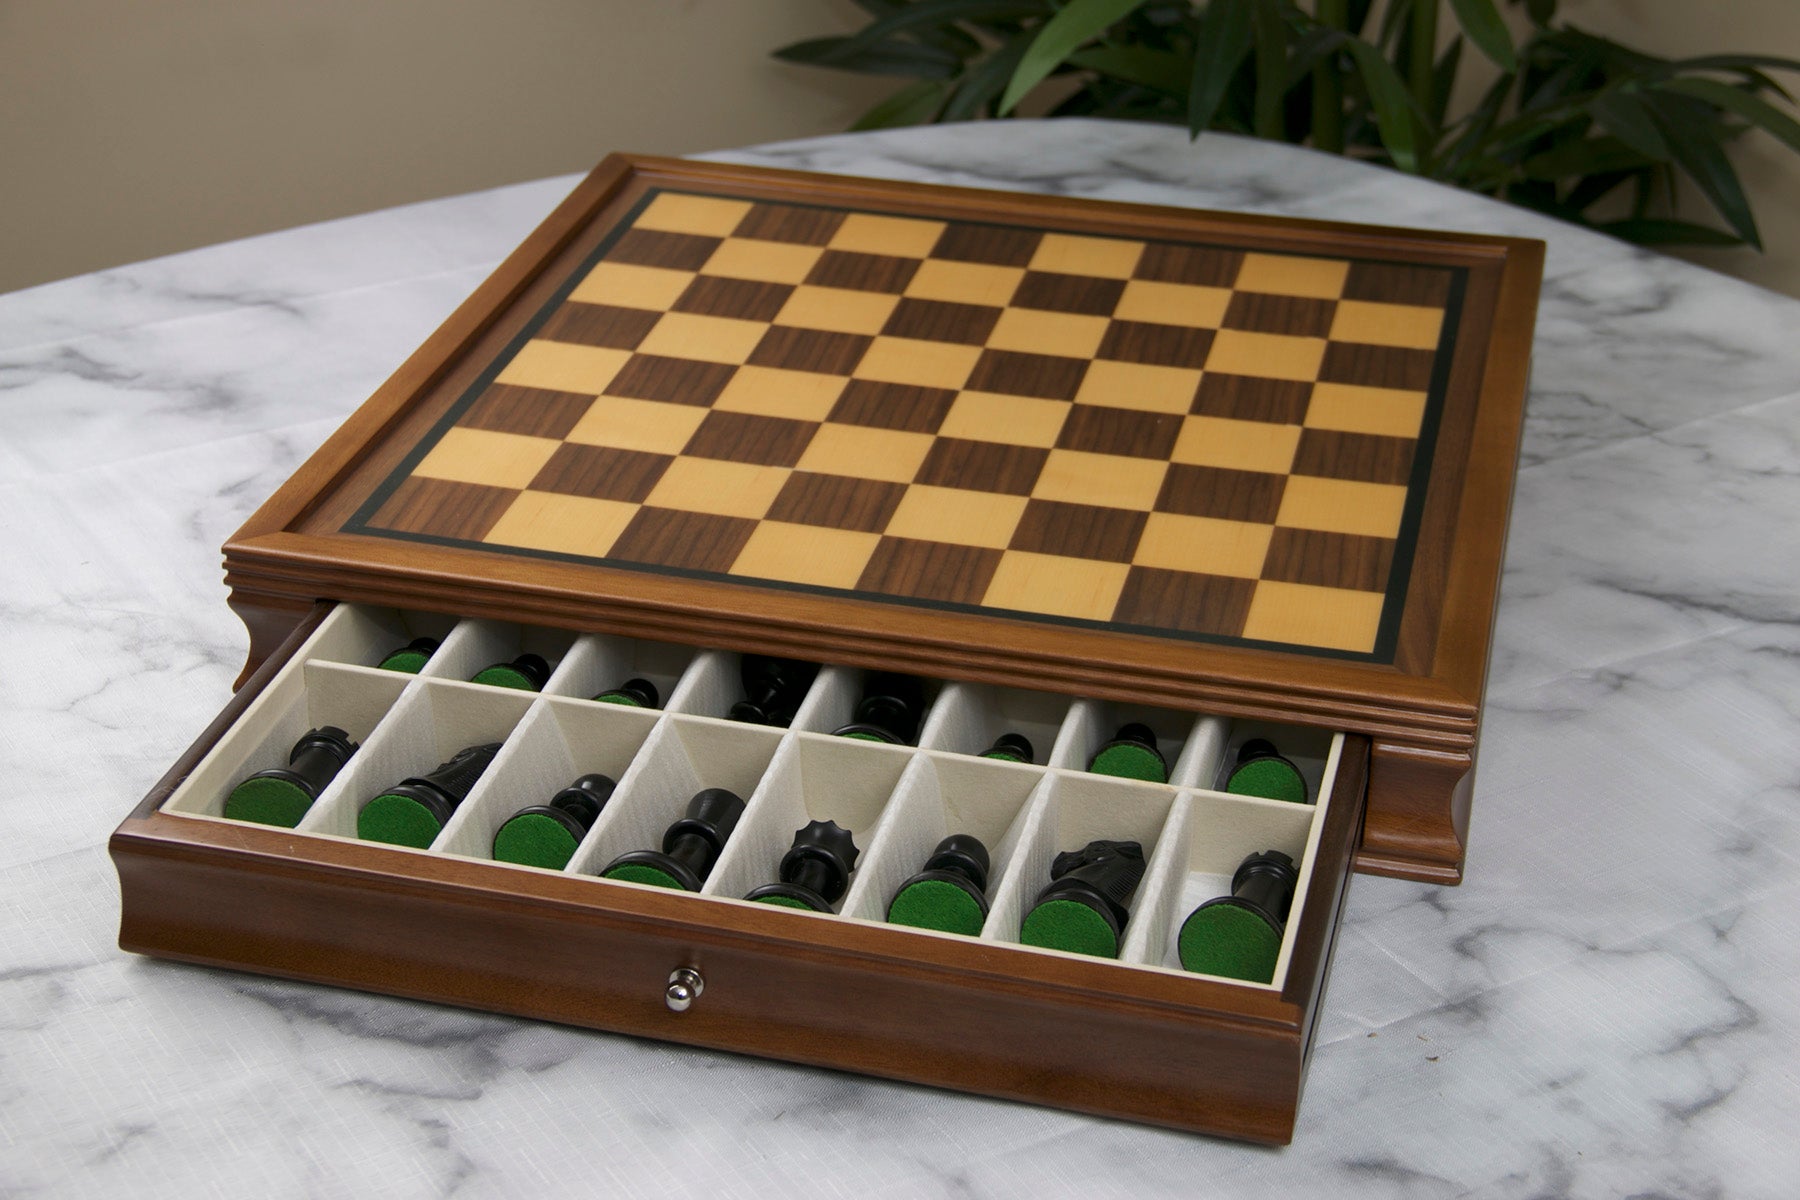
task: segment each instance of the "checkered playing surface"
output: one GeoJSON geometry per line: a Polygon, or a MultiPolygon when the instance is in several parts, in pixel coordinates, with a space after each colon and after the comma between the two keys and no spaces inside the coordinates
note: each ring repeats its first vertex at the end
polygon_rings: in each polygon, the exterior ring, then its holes
{"type": "Polygon", "coordinates": [[[1414,472],[1456,271],[913,218],[660,191],[539,320],[490,382],[477,385],[347,528],[1162,631],[1360,653],[1376,650],[1414,472]]]}

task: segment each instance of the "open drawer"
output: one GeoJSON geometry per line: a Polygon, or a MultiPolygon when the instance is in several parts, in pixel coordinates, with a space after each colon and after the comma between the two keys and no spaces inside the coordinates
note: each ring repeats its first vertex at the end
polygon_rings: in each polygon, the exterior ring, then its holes
{"type": "Polygon", "coordinates": [[[747,724],[724,715],[741,693],[737,655],[609,636],[326,604],[266,663],[111,839],[123,887],[122,946],[131,951],[767,1056],[1263,1142],[1289,1140],[1364,808],[1369,748],[1360,737],[1000,688],[929,681],[916,745],[886,745],[833,735],[855,704],[861,672],[823,667],[786,729],[747,724]],[[1114,960],[1019,944],[1022,919],[1047,881],[1051,858],[1097,837],[1138,841],[1147,860],[1114,960]],[[1183,971],[1176,944],[1185,915],[1206,898],[1228,893],[1240,859],[1270,849],[1292,857],[1299,879],[1268,982],[1245,982],[1183,971]],[[619,853],[652,845],[698,787],[727,787],[748,803],[698,895],[598,877],[619,853]],[[359,841],[355,813],[368,797],[478,741],[503,747],[427,849],[359,841]],[[969,937],[886,923],[888,900],[945,834],[976,834],[991,851],[986,921],[969,937]],[[292,829],[225,818],[223,799],[247,774],[283,763],[298,736],[335,724],[362,745],[292,829]],[[493,833],[508,817],[589,771],[615,778],[617,789],[561,871],[492,860],[493,833]],[[796,912],[739,898],[774,875],[796,827],[827,818],[850,830],[861,855],[831,913],[796,912]],[[1222,763],[1251,735],[1277,738],[1308,784],[1300,803],[1219,792],[1222,763]],[[1101,776],[1085,768],[1117,724],[1148,724],[1170,772],[1166,784],[1101,776]],[[536,693],[468,682],[469,676],[524,649],[541,654],[553,671],[536,693]],[[443,641],[418,675],[375,668],[388,649],[424,632],[443,641]],[[588,699],[628,675],[651,680],[662,707],[618,706],[588,699]],[[1001,730],[1022,731],[1036,747],[1037,765],[979,757],[1001,730]]]}

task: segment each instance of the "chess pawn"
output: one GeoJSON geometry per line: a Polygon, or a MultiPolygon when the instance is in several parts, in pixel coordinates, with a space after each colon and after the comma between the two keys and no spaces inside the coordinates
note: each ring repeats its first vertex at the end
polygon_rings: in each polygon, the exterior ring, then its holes
{"type": "Polygon", "coordinates": [[[652,682],[643,678],[633,677],[614,688],[601,692],[592,698],[597,702],[650,709],[660,708],[660,693],[652,682]]]}
{"type": "Polygon", "coordinates": [[[227,818],[289,828],[294,828],[359,746],[342,729],[326,725],[306,732],[291,749],[287,766],[257,771],[235,786],[224,801],[223,814],[227,818]]]}
{"type": "Polygon", "coordinates": [[[979,935],[988,912],[986,893],[990,860],[984,843],[968,834],[953,834],[940,841],[919,872],[903,882],[890,903],[886,919],[891,923],[973,936],[979,935]]]}
{"type": "Polygon", "coordinates": [[[1292,859],[1283,852],[1270,850],[1246,856],[1233,875],[1231,894],[1206,901],[1186,917],[1177,938],[1178,954],[1185,970],[1261,983],[1271,983],[1298,876],[1292,859]]]}
{"type": "Polygon", "coordinates": [[[472,677],[471,682],[488,685],[530,691],[540,691],[551,674],[550,664],[541,656],[527,651],[509,662],[495,663],[485,668],[472,677]]]}
{"type": "Polygon", "coordinates": [[[1167,763],[1157,747],[1155,734],[1147,725],[1134,722],[1122,726],[1111,740],[1101,747],[1092,758],[1088,768],[1091,772],[1166,784],[1168,777],[1167,763]]]}
{"type": "Polygon", "coordinates": [[[378,664],[378,668],[416,675],[441,645],[436,639],[429,637],[418,637],[401,647],[390,652],[378,664]]]}
{"type": "Polygon", "coordinates": [[[1014,732],[1007,732],[999,736],[991,747],[981,752],[980,757],[1003,761],[1028,764],[1034,763],[1034,748],[1031,742],[1022,735],[1014,732]]]}
{"type": "Polygon", "coordinates": [[[728,715],[733,720],[778,727],[788,727],[817,674],[818,665],[793,660],[748,654],[743,656],[740,670],[745,696],[730,708],[728,715]]]}
{"type": "Polygon", "coordinates": [[[835,735],[894,744],[912,745],[916,739],[924,705],[923,685],[917,678],[883,672],[871,672],[865,678],[863,695],[853,711],[851,723],[834,730],[835,735]]]}
{"type": "Polygon", "coordinates": [[[615,780],[603,774],[584,774],[557,793],[546,804],[523,807],[506,820],[496,832],[491,846],[494,860],[559,870],[565,867],[615,790],[615,780]]]}
{"type": "Polygon", "coordinates": [[[1266,739],[1254,738],[1246,741],[1241,748],[1223,790],[1230,793],[1255,796],[1304,804],[1308,799],[1308,788],[1303,775],[1296,765],[1278,753],[1277,748],[1266,739]]]}
{"type": "Polygon", "coordinates": [[[1024,944],[1116,959],[1124,928],[1129,918],[1129,906],[1146,867],[1140,843],[1096,840],[1079,850],[1059,853],[1052,862],[1051,883],[1042,890],[1022,922],[1021,940],[1024,944]]]}
{"type": "Polygon", "coordinates": [[[683,817],[669,826],[663,837],[661,851],[644,850],[623,854],[601,871],[601,877],[696,892],[703,886],[744,810],[745,802],[732,791],[720,788],[703,789],[692,798],[683,817]]]}
{"type": "Polygon", "coordinates": [[[427,849],[463,801],[501,748],[500,742],[467,747],[426,775],[408,778],[372,798],[359,812],[357,828],[360,839],[427,849]]]}
{"type": "Polygon", "coordinates": [[[830,821],[814,820],[798,831],[779,868],[780,882],[761,885],[745,895],[744,899],[819,912],[831,912],[833,904],[844,894],[858,854],[851,832],[830,821]]]}

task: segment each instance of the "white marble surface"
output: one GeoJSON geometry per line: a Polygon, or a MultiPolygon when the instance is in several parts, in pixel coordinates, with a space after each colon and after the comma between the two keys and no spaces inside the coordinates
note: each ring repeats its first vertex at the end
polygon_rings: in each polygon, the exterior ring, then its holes
{"type": "Polygon", "coordinates": [[[0,743],[0,1196],[145,1194],[195,1196],[634,1194],[725,1198],[789,1188],[810,1196],[1209,1194],[1237,1196],[1794,1196],[1800,1192],[1800,639],[1800,303],[1472,196],[1292,148],[1136,126],[1068,122],[971,125],[823,139],[721,155],[740,162],[1151,202],[1523,234],[1550,242],[1528,423],[1497,633],[1467,884],[1457,889],[1357,878],[1293,1146],[1272,1151],[790,1066],[137,958],[116,949],[117,883],[103,845],[110,830],[225,701],[245,644],[218,577],[218,546],[564,194],[573,179],[551,180],[229,244],[0,297],[0,743]]]}

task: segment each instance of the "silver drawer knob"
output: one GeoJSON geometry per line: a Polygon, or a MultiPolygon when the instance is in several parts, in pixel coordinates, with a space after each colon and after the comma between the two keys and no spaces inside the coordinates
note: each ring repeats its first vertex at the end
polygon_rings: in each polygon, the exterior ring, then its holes
{"type": "Polygon", "coordinates": [[[698,970],[690,967],[680,967],[670,974],[665,994],[666,1005],[671,1011],[679,1013],[687,1011],[704,990],[704,981],[698,970]]]}

